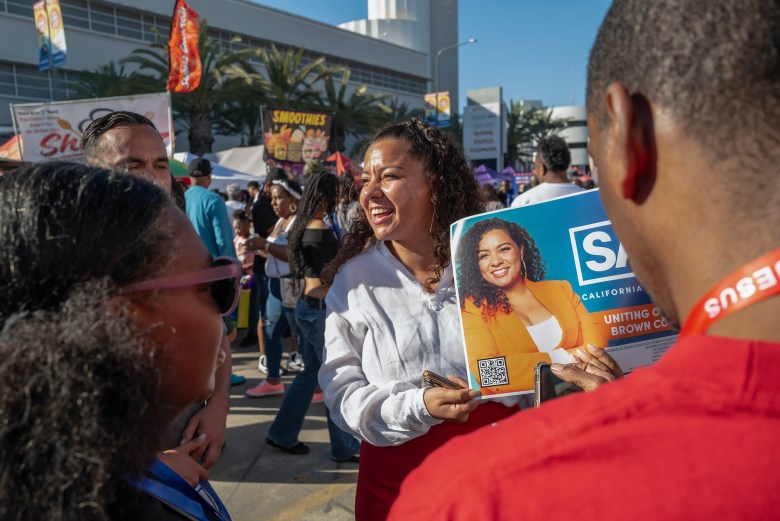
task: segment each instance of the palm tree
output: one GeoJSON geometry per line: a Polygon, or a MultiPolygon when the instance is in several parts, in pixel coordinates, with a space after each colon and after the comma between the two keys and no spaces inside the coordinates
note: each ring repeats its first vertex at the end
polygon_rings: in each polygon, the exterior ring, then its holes
{"type": "MultiPolygon", "coordinates": [[[[224,48],[207,34],[207,25],[205,21],[200,23],[199,34],[199,49],[202,66],[201,82],[198,88],[188,93],[172,93],[174,111],[188,122],[188,135],[190,151],[194,154],[201,155],[212,151],[214,125],[225,115],[217,110],[226,103],[246,98],[248,93],[262,91],[265,80],[255,70],[249,60],[259,56],[259,50],[249,48],[236,51],[224,48]]],[[[144,87],[154,89],[158,91],[164,89],[168,79],[168,52],[167,43],[158,43],[149,48],[142,48],[134,50],[131,56],[120,62],[137,64],[141,70],[150,70],[154,76],[146,76],[152,81],[144,87]]],[[[234,37],[231,43],[240,41],[240,37],[234,37]]]]}
{"type": "Polygon", "coordinates": [[[387,102],[382,102],[378,105],[382,111],[386,112],[387,116],[387,121],[391,122],[394,121],[399,121],[416,117],[422,118],[425,112],[421,109],[410,109],[408,103],[404,102],[400,102],[397,97],[387,102]]]}
{"type": "Polygon", "coordinates": [[[318,105],[319,93],[314,84],[326,78],[330,73],[330,69],[324,66],[325,58],[321,57],[305,63],[303,57],[304,49],[300,48],[296,51],[290,48],[282,52],[272,43],[269,48],[257,50],[262,60],[265,70],[262,86],[267,104],[277,108],[310,109],[318,105]]]}
{"type": "Polygon", "coordinates": [[[114,61],[105,65],[101,65],[92,70],[78,74],[76,81],[68,86],[69,90],[74,91],[76,95],[73,99],[92,98],[99,98],[147,93],[144,87],[145,81],[138,72],[127,74],[124,65],[118,66],[114,61]]]}
{"type": "Polygon", "coordinates": [[[323,92],[317,101],[320,109],[334,113],[334,122],[333,137],[331,143],[334,150],[345,151],[345,141],[348,134],[357,138],[374,131],[386,120],[388,115],[387,106],[383,109],[381,103],[390,96],[386,94],[372,94],[367,92],[367,86],[362,84],[358,86],[348,95],[350,74],[350,70],[346,68],[329,70],[330,74],[324,73],[323,92]],[[334,77],[341,72],[341,80],[337,87],[334,77]]]}
{"type": "Polygon", "coordinates": [[[516,102],[510,100],[510,108],[507,114],[507,145],[508,165],[515,167],[518,158],[524,158],[530,160],[535,144],[542,138],[557,134],[568,125],[569,119],[552,118],[552,109],[526,106],[523,100],[516,102]]]}

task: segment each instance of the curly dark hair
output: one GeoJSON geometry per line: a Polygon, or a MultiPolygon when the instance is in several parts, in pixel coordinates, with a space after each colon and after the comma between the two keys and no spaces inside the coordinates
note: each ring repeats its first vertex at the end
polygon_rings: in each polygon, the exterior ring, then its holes
{"type": "Polygon", "coordinates": [[[304,277],[303,268],[304,264],[302,240],[306,227],[320,210],[324,202],[326,214],[332,214],[336,208],[339,182],[336,176],[327,172],[316,172],[309,175],[303,192],[296,218],[290,231],[288,240],[289,256],[289,263],[292,274],[299,279],[304,277]]]}
{"type": "Polygon", "coordinates": [[[141,476],[158,448],[173,412],[166,403],[159,381],[160,361],[153,358],[159,351],[115,295],[118,287],[156,275],[170,260],[170,233],[163,223],[173,205],[168,195],[152,184],[134,176],[68,163],[29,165],[0,178],[0,404],[0,519],[94,520],[117,519],[134,497],[124,478],[141,476]]]}
{"type": "Polygon", "coordinates": [[[486,233],[499,229],[505,231],[517,245],[523,248],[523,258],[525,265],[523,276],[529,280],[536,282],[545,278],[546,266],[539,250],[530,234],[521,225],[498,218],[491,218],[480,221],[472,226],[465,234],[459,243],[457,250],[457,271],[459,286],[460,306],[464,307],[466,299],[471,298],[478,309],[484,305],[483,313],[489,316],[495,316],[499,311],[503,313],[510,313],[512,309],[504,291],[484,280],[478,265],[478,256],[479,244],[486,233]]]}
{"type": "MultiPolygon", "coordinates": [[[[425,281],[425,290],[432,292],[450,261],[450,250],[449,229],[451,224],[460,219],[484,211],[484,206],[479,197],[479,185],[464,156],[462,150],[451,135],[417,118],[390,123],[371,138],[368,147],[384,139],[398,139],[408,144],[410,155],[422,163],[432,187],[431,203],[434,209],[434,222],[430,233],[435,255],[434,276],[425,281]]],[[[364,250],[368,245],[375,244],[377,240],[364,212],[359,212],[350,232],[344,237],[344,246],[333,261],[326,266],[321,277],[324,284],[331,284],[341,266],[364,250]]]]}

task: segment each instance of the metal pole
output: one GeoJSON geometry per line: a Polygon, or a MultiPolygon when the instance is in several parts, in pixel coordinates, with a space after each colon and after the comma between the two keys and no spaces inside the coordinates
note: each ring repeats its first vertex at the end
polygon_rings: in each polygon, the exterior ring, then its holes
{"type": "Polygon", "coordinates": [[[464,45],[477,42],[476,38],[470,38],[463,42],[446,47],[443,48],[438,51],[435,58],[435,114],[434,125],[438,127],[439,125],[438,119],[439,111],[439,104],[438,100],[439,90],[439,77],[438,73],[439,67],[439,58],[443,52],[457,48],[464,45]]]}

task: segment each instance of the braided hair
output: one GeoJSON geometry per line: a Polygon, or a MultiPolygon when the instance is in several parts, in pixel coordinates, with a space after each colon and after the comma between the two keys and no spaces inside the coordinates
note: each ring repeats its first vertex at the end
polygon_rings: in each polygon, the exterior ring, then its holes
{"type": "MultiPolygon", "coordinates": [[[[435,263],[433,276],[425,282],[425,290],[432,292],[450,261],[449,226],[459,219],[482,212],[484,208],[478,194],[478,184],[460,148],[451,135],[417,118],[389,123],[370,140],[369,148],[383,139],[398,139],[408,144],[410,156],[421,162],[431,185],[431,201],[434,211],[434,220],[429,236],[434,248],[435,263]]],[[[364,250],[368,245],[375,244],[377,240],[364,212],[359,212],[350,232],[344,237],[344,246],[333,261],[326,266],[322,273],[323,284],[331,284],[341,266],[364,250]]]]}
{"type": "Polygon", "coordinates": [[[303,235],[307,226],[321,210],[323,205],[326,214],[332,214],[336,208],[338,193],[338,179],[335,175],[325,172],[319,172],[308,175],[295,221],[290,231],[288,241],[290,270],[295,278],[304,278],[303,268],[304,262],[302,244],[303,235]]]}
{"type": "Polygon", "coordinates": [[[458,245],[457,252],[457,271],[459,286],[460,305],[462,309],[467,299],[471,298],[475,306],[479,308],[484,305],[483,314],[494,316],[499,312],[510,313],[512,309],[505,293],[502,289],[484,280],[479,268],[478,254],[480,241],[489,232],[495,230],[504,230],[516,244],[523,249],[524,277],[530,281],[537,282],[545,277],[546,268],[540,252],[533,239],[527,231],[518,224],[498,218],[492,218],[480,221],[472,226],[466,233],[458,245]]]}

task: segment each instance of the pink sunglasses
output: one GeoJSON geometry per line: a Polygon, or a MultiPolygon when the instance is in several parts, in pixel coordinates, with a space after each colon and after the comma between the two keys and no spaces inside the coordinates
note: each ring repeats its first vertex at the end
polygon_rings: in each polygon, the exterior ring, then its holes
{"type": "Polygon", "coordinates": [[[206,283],[211,283],[209,287],[211,295],[221,316],[229,315],[235,308],[238,302],[240,291],[240,282],[242,271],[241,263],[236,259],[229,257],[215,257],[212,262],[212,267],[192,272],[167,276],[134,283],[121,288],[120,293],[126,294],[135,292],[165,289],[174,289],[194,286],[206,283]]]}

